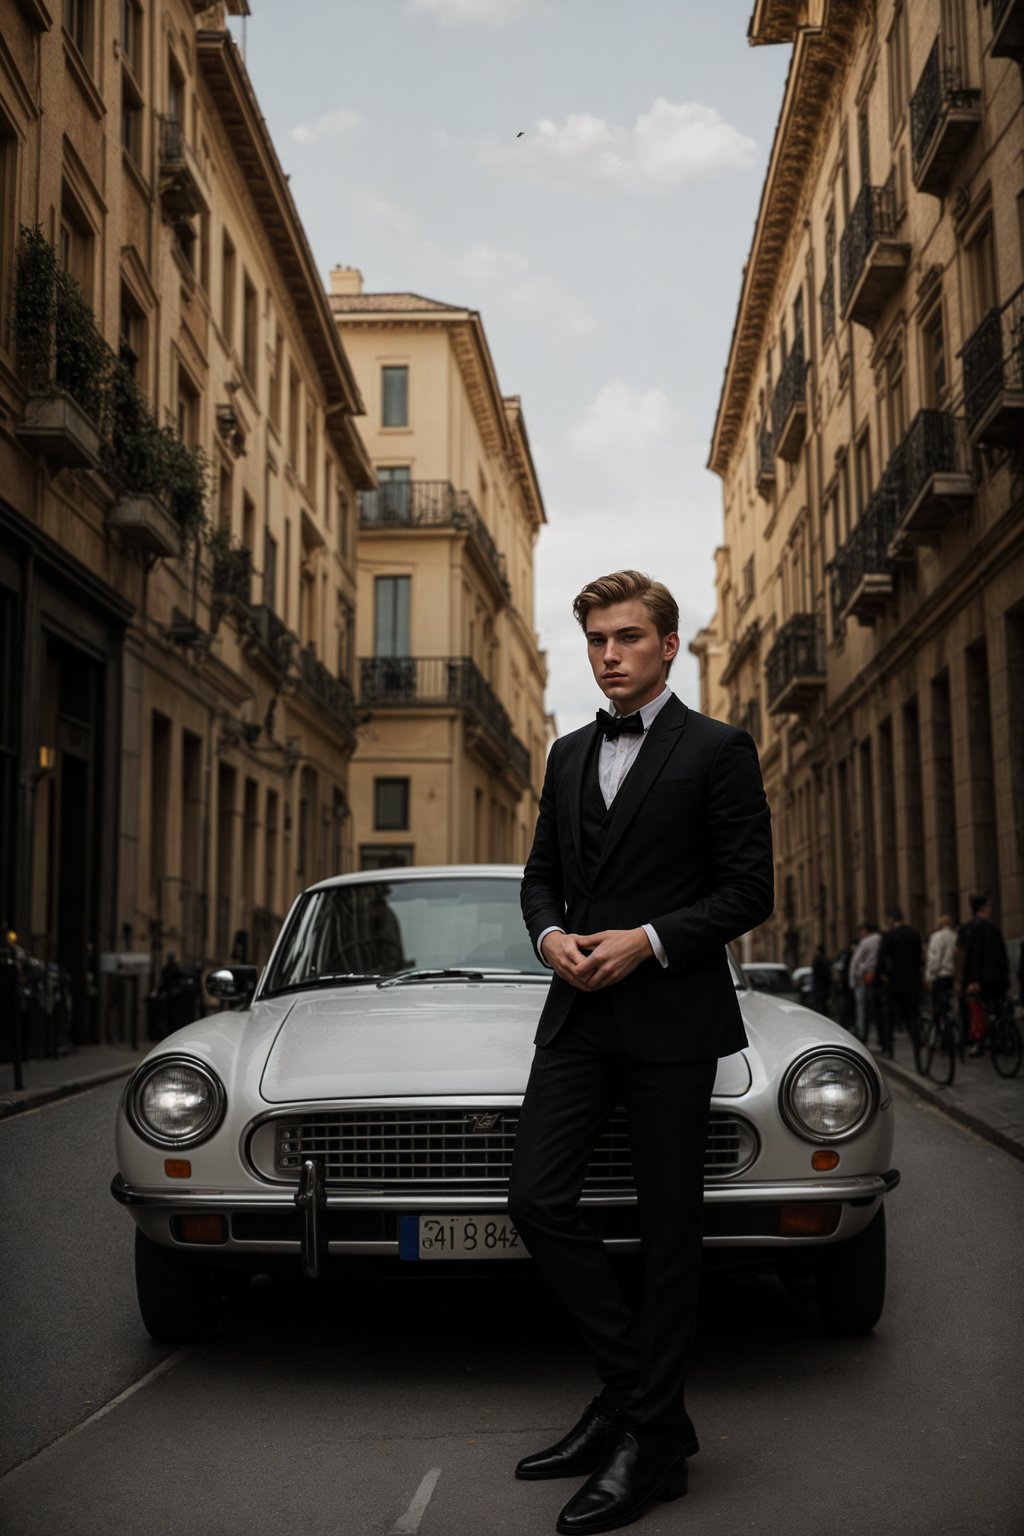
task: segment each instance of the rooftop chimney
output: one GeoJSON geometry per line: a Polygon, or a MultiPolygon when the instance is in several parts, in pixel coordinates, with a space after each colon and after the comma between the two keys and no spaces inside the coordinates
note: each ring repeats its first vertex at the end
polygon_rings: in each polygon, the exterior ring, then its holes
{"type": "Polygon", "coordinates": [[[359,269],[338,265],[330,270],[330,294],[335,295],[357,295],[362,293],[363,285],[362,273],[359,269]]]}

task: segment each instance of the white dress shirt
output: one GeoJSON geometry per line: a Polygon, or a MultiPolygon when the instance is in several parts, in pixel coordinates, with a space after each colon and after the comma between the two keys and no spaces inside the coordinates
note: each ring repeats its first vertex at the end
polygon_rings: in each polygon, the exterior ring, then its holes
{"type": "MultiPolygon", "coordinates": [[[[610,807],[645,741],[647,733],[657,715],[673,695],[671,688],[667,685],[659,696],[642,707],[639,711],[644,728],[644,733],[621,734],[614,739],[603,737],[599,746],[598,767],[598,781],[606,809],[610,807]]],[[[668,967],[668,957],[656,931],[650,923],[644,923],[642,927],[648,938],[655,956],[663,967],[668,967]]],[[[546,936],[553,931],[564,932],[563,928],[553,925],[542,931],[538,938],[536,948],[541,960],[546,964],[541,947],[546,936]]],[[[619,712],[613,709],[609,711],[615,717],[619,712]]]]}

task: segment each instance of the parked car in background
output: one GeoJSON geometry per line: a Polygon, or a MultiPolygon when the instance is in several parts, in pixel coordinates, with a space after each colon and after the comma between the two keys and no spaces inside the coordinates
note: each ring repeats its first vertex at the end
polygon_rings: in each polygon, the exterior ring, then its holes
{"type": "Polygon", "coordinates": [[[758,992],[766,992],[778,997],[790,1000],[799,1000],[799,992],[794,976],[785,964],[778,962],[752,962],[743,964],[742,969],[748,985],[758,992]]]}
{"type": "MultiPolygon", "coordinates": [[[[349,1268],[483,1274],[530,1258],[507,1213],[507,1184],[517,1122],[533,1052],[533,1036],[550,976],[527,939],[518,907],[521,870],[513,865],[369,871],[320,882],[296,900],[262,974],[237,964],[211,973],[206,989],[228,1006],[158,1043],[129,1079],[117,1115],[114,1196],[134,1219],[137,1294],[143,1321],[155,1340],[178,1343],[215,1333],[226,1301],[259,1272],[303,1273],[312,1281],[349,1268]]],[[[732,966],[749,1045],[718,1064],[705,1157],[705,1247],[719,1261],[748,1270],[781,1269],[813,1275],[821,1323],[832,1333],[860,1333],[872,1328],[883,1310],[886,1261],[884,1196],[893,1188],[893,1099],[871,1055],[851,1035],[806,1009],[751,989],[732,966]]],[[[639,1223],[625,1114],[617,1108],[600,1136],[586,1174],[583,1203],[610,1248],[639,1249],[639,1223]]]]}
{"type": "Polygon", "coordinates": [[[807,1006],[812,1006],[813,990],[813,969],[807,965],[795,968],[791,974],[792,984],[799,1001],[807,1006]]]}

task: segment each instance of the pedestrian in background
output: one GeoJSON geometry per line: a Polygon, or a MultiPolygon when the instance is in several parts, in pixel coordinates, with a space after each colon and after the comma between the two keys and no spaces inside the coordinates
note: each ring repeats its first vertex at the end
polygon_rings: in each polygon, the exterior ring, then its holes
{"type": "Polygon", "coordinates": [[[957,937],[952,918],[947,914],[941,914],[937,921],[938,925],[929,938],[925,966],[925,986],[930,992],[932,1017],[937,1020],[949,1004],[954,982],[955,956],[957,937]]]}
{"type": "Polygon", "coordinates": [[[823,945],[817,945],[812,964],[812,1007],[826,1017],[831,1017],[829,1006],[832,988],[832,968],[823,945]]]}
{"type": "Polygon", "coordinates": [[[884,989],[882,1041],[883,1049],[891,1058],[894,1027],[905,1029],[913,1045],[917,1045],[921,995],[923,946],[920,933],[906,921],[900,908],[892,905],[887,912],[888,927],[880,942],[876,967],[884,989]]]}
{"type": "Polygon", "coordinates": [[[865,920],[858,928],[858,943],[853,955],[850,968],[850,980],[854,993],[855,1010],[854,1033],[862,1043],[867,1043],[871,1024],[876,1021],[874,986],[878,951],[881,937],[877,924],[865,920]]]}
{"type": "Polygon", "coordinates": [[[858,940],[853,939],[837,955],[832,966],[839,1024],[851,1033],[855,1033],[855,1004],[854,993],[850,978],[852,960],[858,940]]]}
{"type": "MultiPolygon", "coordinates": [[[[1004,1005],[1009,989],[1009,960],[1005,940],[1000,930],[992,920],[988,896],[979,895],[971,898],[972,919],[961,927],[957,940],[955,985],[965,1000],[979,1002],[987,1015],[1004,1005]]],[[[965,1032],[963,1043],[971,1055],[980,1055],[982,1048],[980,1041],[968,1042],[965,1032]]]]}

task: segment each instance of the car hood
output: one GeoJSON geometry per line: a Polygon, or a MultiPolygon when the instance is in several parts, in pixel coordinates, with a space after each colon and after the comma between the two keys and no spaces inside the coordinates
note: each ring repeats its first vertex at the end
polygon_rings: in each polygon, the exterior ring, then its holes
{"type": "MultiPolygon", "coordinates": [[[[473,1096],[522,1095],[533,1056],[533,1038],[545,991],[536,984],[412,984],[390,988],[353,990],[300,999],[292,1005],[272,1044],[260,1084],[261,1096],[270,1103],[349,1098],[468,1095],[473,1096]]],[[[745,1094],[752,1078],[743,1052],[720,1061],[714,1092],[719,1097],[745,1094]]]]}

